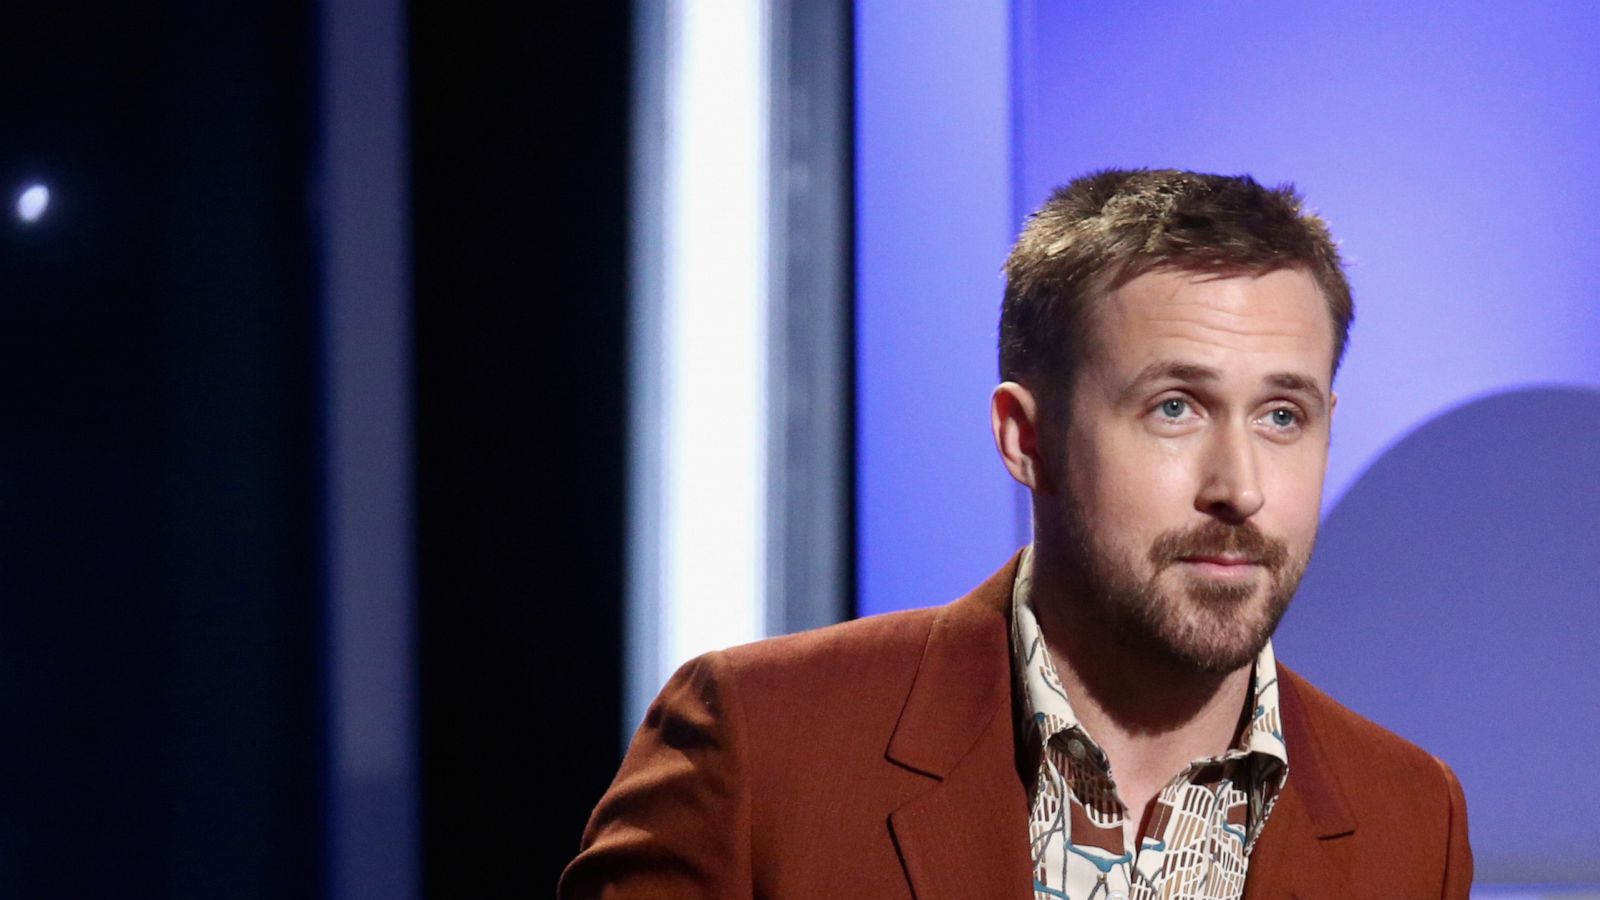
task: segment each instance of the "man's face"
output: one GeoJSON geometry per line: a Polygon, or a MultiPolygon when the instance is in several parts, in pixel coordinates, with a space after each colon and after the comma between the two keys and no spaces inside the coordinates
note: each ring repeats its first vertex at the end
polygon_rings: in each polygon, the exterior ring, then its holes
{"type": "Polygon", "coordinates": [[[1077,569],[1083,587],[1123,635],[1139,646],[1197,671],[1228,673],[1249,663],[1271,635],[1292,597],[1309,558],[1317,529],[1332,410],[1333,334],[1325,301],[1311,278],[1299,270],[1280,270],[1263,275],[1233,277],[1174,271],[1147,273],[1112,293],[1092,317],[1093,336],[1072,384],[1063,459],[1052,461],[1061,488],[1060,531],[1065,559],[1077,569]]]}

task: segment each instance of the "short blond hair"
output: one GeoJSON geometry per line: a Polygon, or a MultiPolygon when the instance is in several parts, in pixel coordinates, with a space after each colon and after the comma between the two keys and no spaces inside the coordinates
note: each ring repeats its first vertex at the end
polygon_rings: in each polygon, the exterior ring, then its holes
{"type": "Polygon", "coordinates": [[[1223,176],[1176,170],[1106,170],[1085,175],[1054,191],[1046,203],[1030,216],[1005,265],[1006,286],[1000,321],[999,366],[1001,380],[1021,382],[1039,394],[1045,387],[1069,386],[1083,346],[1086,316],[1093,302],[1140,275],[1159,270],[1254,274],[1286,269],[1301,269],[1311,276],[1325,297],[1334,328],[1334,371],[1342,362],[1354,309],[1342,259],[1325,221],[1306,209],[1292,184],[1267,189],[1248,176],[1223,176]]]}

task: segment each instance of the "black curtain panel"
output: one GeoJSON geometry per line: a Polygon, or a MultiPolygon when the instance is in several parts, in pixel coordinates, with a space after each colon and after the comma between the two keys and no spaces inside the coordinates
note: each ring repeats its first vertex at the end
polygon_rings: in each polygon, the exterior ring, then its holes
{"type": "Polygon", "coordinates": [[[620,761],[626,423],[626,333],[630,3],[506,4],[470,10],[439,0],[418,0],[410,6],[415,332],[423,868],[427,896],[551,896],[561,867],[575,853],[582,826],[620,761]]]}

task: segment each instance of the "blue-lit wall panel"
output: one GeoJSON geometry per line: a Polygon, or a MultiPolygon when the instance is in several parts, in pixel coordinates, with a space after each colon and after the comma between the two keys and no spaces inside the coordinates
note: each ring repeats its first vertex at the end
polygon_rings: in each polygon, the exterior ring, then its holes
{"type": "MultiPolygon", "coordinates": [[[[937,78],[900,80],[915,105],[945,104],[948,142],[990,148],[1001,104],[1009,108],[1008,153],[973,154],[951,185],[923,181],[885,156],[933,152],[924,132],[885,115],[870,54],[897,41],[862,27],[860,368],[862,612],[875,612],[938,599],[891,586],[973,582],[1026,536],[986,434],[981,396],[993,378],[993,321],[1001,290],[994,274],[1022,217],[1057,184],[1098,166],[1174,166],[1295,181],[1336,229],[1350,263],[1359,316],[1343,372],[1319,555],[1278,639],[1281,657],[1359,711],[1424,744],[1456,766],[1468,791],[1481,882],[1600,883],[1600,854],[1584,813],[1600,801],[1600,713],[1593,686],[1600,680],[1600,512],[1600,308],[1592,286],[1600,255],[1588,224],[1600,200],[1600,17],[1582,3],[1517,8],[1488,4],[1339,4],[1314,9],[1262,2],[1134,6],[1017,0],[1009,46],[973,39],[996,15],[988,9],[938,24],[984,58],[944,56],[937,78]],[[938,195],[938,216],[914,222],[939,269],[939,292],[906,293],[874,275],[876,247],[904,255],[913,244],[882,226],[927,206],[938,195]],[[883,360],[902,358],[938,371],[913,402],[892,402],[914,379],[888,377],[883,360]],[[944,352],[905,339],[908,315],[944,352]],[[991,72],[1002,60],[1009,74],[1008,96],[995,97],[991,72]],[[893,467],[874,455],[908,443],[918,447],[893,467]],[[1004,239],[993,237],[997,191],[1005,190],[1004,239]],[[986,84],[988,103],[964,95],[950,84],[986,84]]],[[[910,17],[892,19],[901,51],[941,59],[910,17]]],[[[888,17],[900,4],[863,4],[888,17]]]]}
{"type": "Polygon", "coordinates": [[[965,0],[948,3],[860,3],[857,8],[857,320],[857,375],[859,606],[863,613],[938,603],[961,594],[999,565],[1016,546],[1011,482],[995,461],[987,424],[987,397],[994,384],[995,314],[1002,284],[998,272],[1010,240],[1009,12],[1003,4],[965,0]]]}
{"type": "Polygon", "coordinates": [[[1295,181],[1332,223],[1351,262],[1359,321],[1338,387],[1341,397],[1327,490],[1330,507],[1382,450],[1424,420],[1469,398],[1521,384],[1548,382],[1600,385],[1600,309],[1590,287],[1600,257],[1590,233],[1600,191],[1600,53],[1600,18],[1588,4],[1351,4],[1307,8],[1269,3],[1173,3],[1130,8],[1021,0],[1017,8],[1017,198],[1024,212],[1042,202],[1052,186],[1088,169],[1112,165],[1174,166],[1229,173],[1248,172],[1266,182],[1295,181]]]}

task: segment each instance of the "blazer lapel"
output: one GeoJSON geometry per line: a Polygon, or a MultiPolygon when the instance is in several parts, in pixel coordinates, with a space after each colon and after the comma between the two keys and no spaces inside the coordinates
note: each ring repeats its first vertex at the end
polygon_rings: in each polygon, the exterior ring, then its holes
{"type": "Polygon", "coordinates": [[[1342,880],[1330,873],[1330,863],[1297,791],[1291,786],[1286,786],[1274,807],[1268,824],[1250,858],[1243,900],[1315,900],[1332,894],[1337,897],[1342,880]]]}
{"type": "Polygon", "coordinates": [[[1280,704],[1289,760],[1290,777],[1250,858],[1244,900],[1314,899],[1342,897],[1347,875],[1331,850],[1331,844],[1354,833],[1358,824],[1302,700],[1298,676],[1279,665],[1280,704]]]}
{"type": "Polygon", "coordinates": [[[929,789],[904,804],[890,816],[890,827],[913,893],[920,900],[976,897],[1031,898],[1031,861],[1028,854],[1027,795],[1016,770],[1012,716],[1008,607],[1016,567],[1016,558],[969,595],[944,608],[935,619],[921,663],[887,751],[889,760],[929,777],[929,789]]]}

